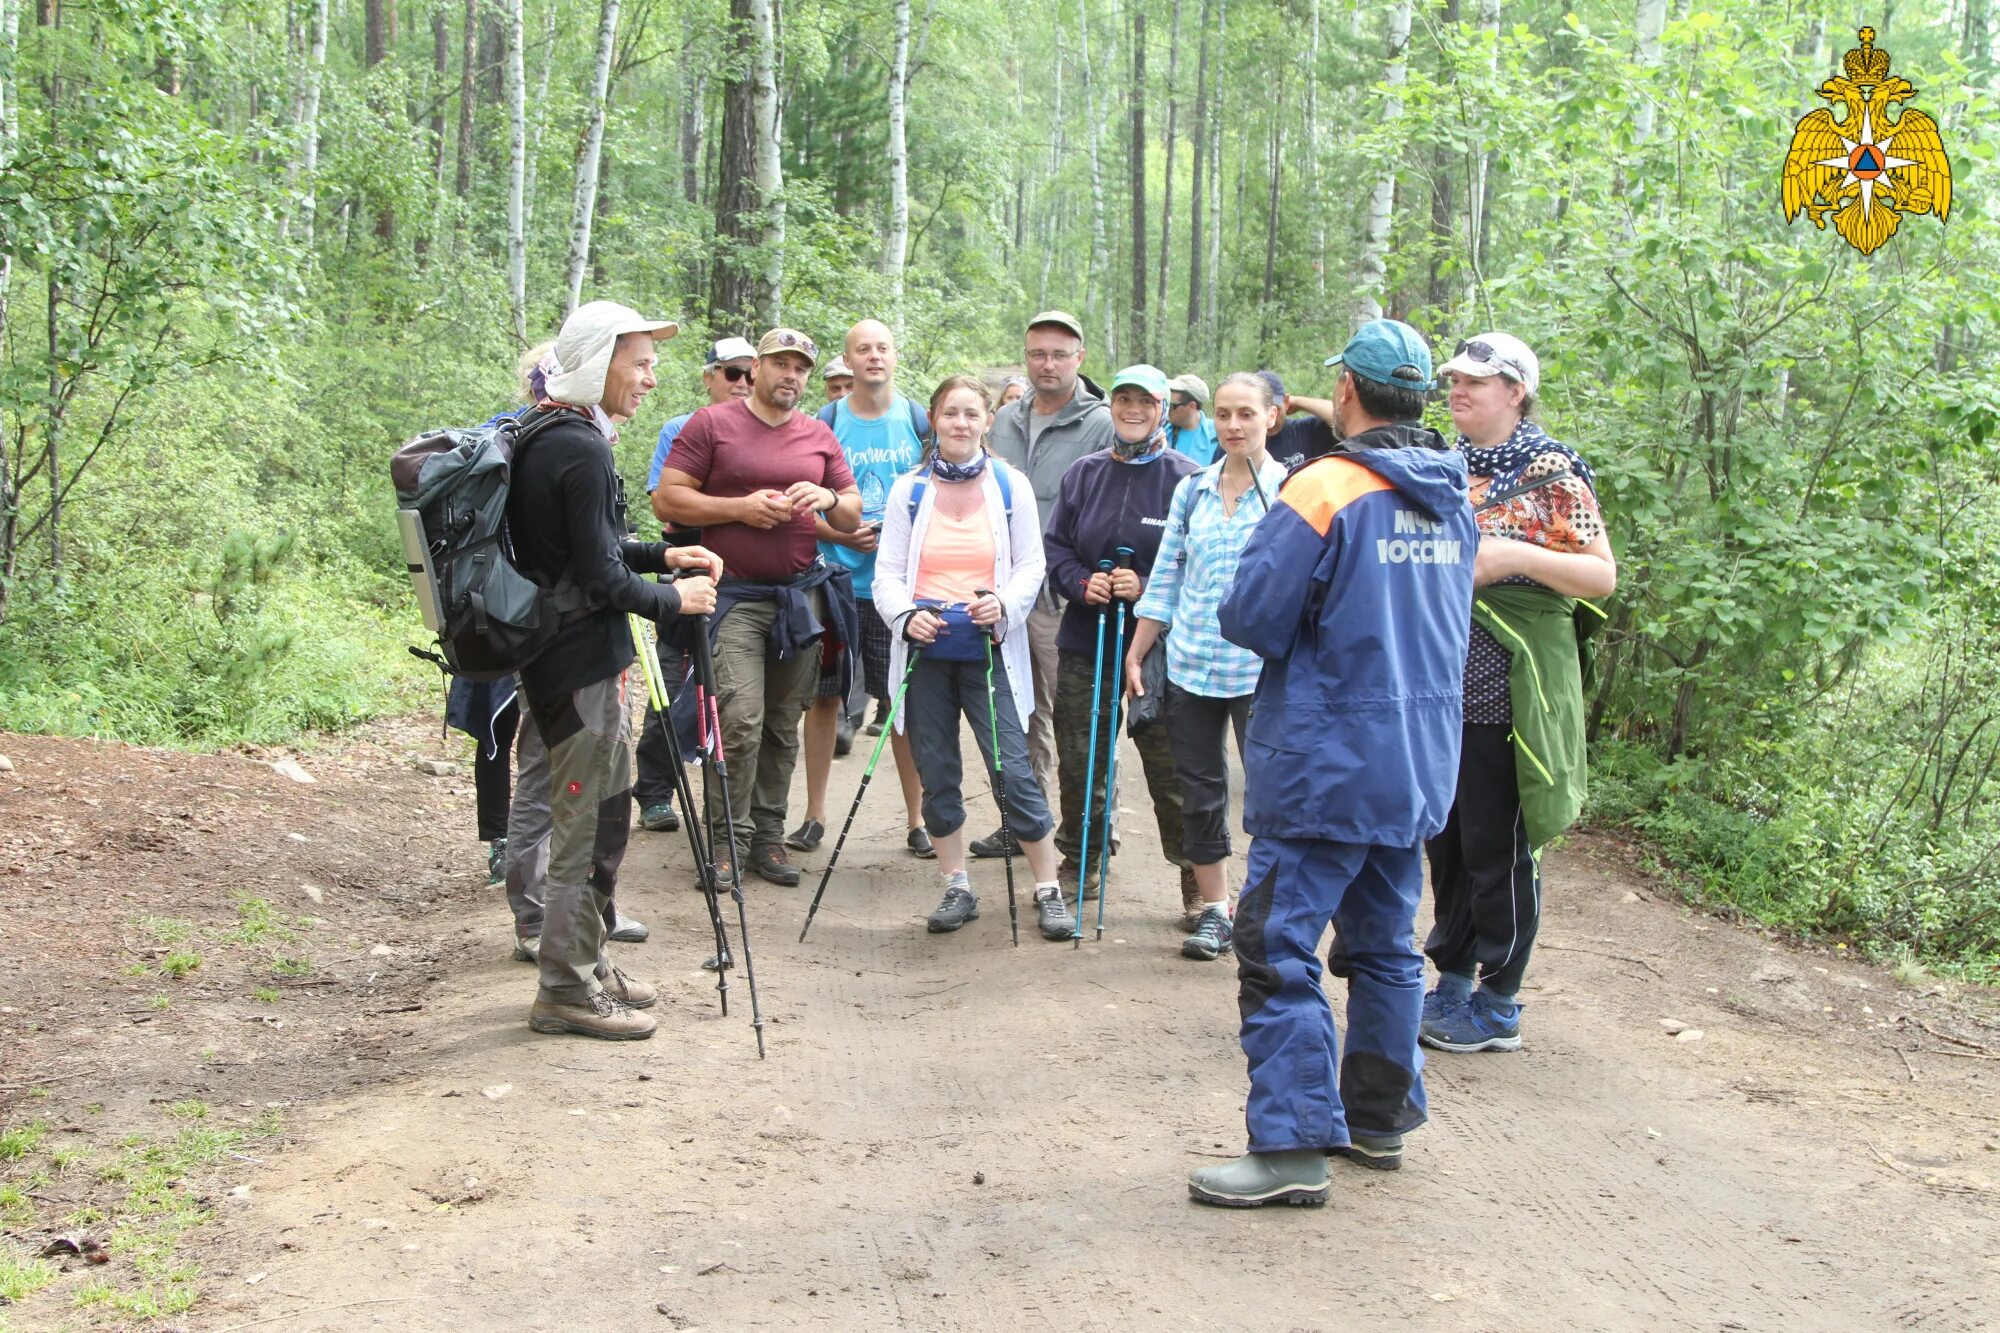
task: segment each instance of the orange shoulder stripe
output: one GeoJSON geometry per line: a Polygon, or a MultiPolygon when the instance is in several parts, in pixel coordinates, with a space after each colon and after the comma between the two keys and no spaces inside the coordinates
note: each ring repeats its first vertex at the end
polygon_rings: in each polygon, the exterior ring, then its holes
{"type": "Polygon", "coordinates": [[[1367,493],[1393,489],[1393,484],[1365,466],[1344,457],[1323,458],[1298,473],[1283,487],[1280,498],[1306,521],[1320,537],[1326,535],[1335,516],[1348,505],[1367,493]]]}

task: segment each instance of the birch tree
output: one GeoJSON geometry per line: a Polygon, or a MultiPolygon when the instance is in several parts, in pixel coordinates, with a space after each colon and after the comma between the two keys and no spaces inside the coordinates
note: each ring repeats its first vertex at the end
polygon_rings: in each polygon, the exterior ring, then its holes
{"type": "MultiPolygon", "coordinates": [[[[1386,261],[1392,221],[1396,180],[1395,161],[1392,155],[1375,184],[1370,199],[1359,271],[1360,304],[1356,324],[1382,318],[1386,281],[1386,261]]],[[[1383,121],[1391,124],[1402,117],[1401,90],[1406,82],[1407,70],[1406,59],[1412,18],[1410,0],[1401,0],[1391,8],[1385,76],[1387,91],[1384,102],[1383,121]]]]}
{"type": "Polygon", "coordinates": [[[313,248],[316,205],[316,177],[319,141],[318,121],[325,66],[329,5],[328,0],[315,0],[305,65],[299,122],[300,148],[287,169],[287,206],[279,228],[280,241],[289,239],[292,221],[292,200],[296,199],[302,245],[309,251],[313,248]]]}
{"type": "Polygon", "coordinates": [[[1152,346],[1156,356],[1165,357],[1164,321],[1167,303],[1176,139],[1178,131],[1178,65],[1182,10],[1182,0],[1174,0],[1167,81],[1167,124],[1165,140],[1161,227],[1157,265],[1157,280],[1153,308],[1152,346]]]}
{"type": "Polygon", "coordinates": [[[908,165],[906,137],[906,99],[910,42],[910,0],[894,0],[892,46],[888,87],[888,140],[887,151],[890,179],[890,217],[882,270],[890,278],[892,310],[900,315],[909,233],[908,165]]]}
{"type": "Polygon", "coordinates": [[[1221,356],[1218,299],[1222,218],[1220,152],[1227,56],[1227,0],[1217,0],[1217,53],[1209,123],[1208,166],[1209,248],[1204,295],[1203,327],[1207,330],[1210,359],[1219,362],[1221,356]]]}
{"type": "MultiPolygon", "coordinates": [[[[1635,27],[1637,40],[1636,61],[1642,68],[1655,68],[1660,62],[1661,38],[1666,16],[1666,0],[1636,0],[1635,27]]],[[[1633,125],[1635,142],[1642,144],[1651,139],[1655,130],[1657,106],[1650,87],[1642,87],[1634,108],[1633,125]]]]}
{"type": "Polygon", "coordinates": [[[776,24],[772,0],[731,0],[731,52],[723,99],[721,158],[715,205],[716,233],[723,243],[714,269],[710,302],[712,316],[757,313],[766,323],[777,324],[782,316],[784,209],[778,135],[776,69],[776,24]],[[762,269],[752,271],[746,251],[763,249],[762,269]]]}
{"type": "Polygon", "coordinates": [[[537,173],[544,135],[549,117],[548,93],[554,59],[557,24],[556,7],[552,2],[545,11],[545,21],[540,47],[543,57],[533,102],[535,109],[532,127],[529,135],[525,169],[523,223],[524,235],[532,230],[535,213],[537,173]]]}
{"type": "Polygon", "coordinates": [[[588,262],[597,193],[611,67],[615,52],[620,0],[603,0],[584,141],[575,175],[564,317],[580,303],[582,285],[588,262]]]}
{"type": "Polygon", "coordinates": [[[1146,214],[1145,59],[1146,41],[1144,8],[1136,4],[1133,9],[1133,31],[1130,100],[1129,175],[1131,267],[1130,345],[1126,356],[1136,359],[1146,358],[1147,312],[1147,219],[1146,214]]]}
{"type": "Polygon", "coordinates": [[[509,294],[516,341],[526,347],[526,244],[524,211],[527,149],[523,52],[524,36],[524,0],[506,0],[504,80],[510,127],[509,183],[507,205],[507,237],[509,294]]]}
{"type": "MultiPolygon", "coordinates": [[[[1466,300],[1469,305],[1476,295],[1486,246],[1488,209],[1490,205],[1490,174],[1491,154],[1483,145],[1484,129],[1475,126],[1472,160],[1472,178],[1468,191],[1468,232],[1466,245],[1470,274],[1466,290],[1466,300]]],[[[1480,0],[1478,15],[1479,30],[1486,59],[1489,83],[1497,77],[1501,0],[1480,0]]]]}
{"type": "Polygon", "coordinates": [[[468,195],[472,177],[473,139],[475,103],[475,77],[478,28],[478,0],[464,0],[456,153],[455,195],[462,200],[468,195]]]}
{"type": "Polygon", "coordinates": [[[1190,339],[1201,324],[1204,262],[1204,221],[1207,205],[1205,176],[1208,141],[1210,18],[1213,7],[1212,0],[1203,0],[1200,18],[1196,94],[1192,130],[1193,151],[1189,211],[1190,216],[1189,277],[1186,323],[1190,339]]]}
{"type": "Polygon", "coordinates": [[[1078,0],[1079,32],[1079,66],[1084,96],[1092,190],[1091,244],[1086,281],[1087,302],[1093,326],[1104,333],[1108,360],[1116,362],[1115,335],[1107,315],[1109,306],[1104,290],[1107,280],[1104,269],[1106,242],[1103,183],[1100,147],[1101,132],[1089,51],[1089,13],[1084,0],[1078,0]]]}

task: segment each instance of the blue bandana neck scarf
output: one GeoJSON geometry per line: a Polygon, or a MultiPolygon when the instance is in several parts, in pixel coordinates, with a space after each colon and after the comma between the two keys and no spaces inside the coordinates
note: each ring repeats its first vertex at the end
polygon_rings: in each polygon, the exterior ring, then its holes
{"type": "Polygon", "coordinates": [[[933,458],[931,469],[934,476],[940,481],[953,482],[965,482],[977,479],[985,472],[989,456],[983,449],[971,460],[964,463],[953,463],[939,454],[933,458]]]}

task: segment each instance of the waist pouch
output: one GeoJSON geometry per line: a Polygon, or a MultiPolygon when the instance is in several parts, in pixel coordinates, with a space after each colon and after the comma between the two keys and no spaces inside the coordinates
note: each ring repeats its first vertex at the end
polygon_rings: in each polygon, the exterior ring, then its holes
{"type": "Polygon", "coordinates": [[[970,662],[985,661],[987,631],[971,621],[968,605],[959,603],[946,603],[930,599],[917,599],[916,606],[929,611],[944,622],[932,644],[920,646],[923,656],[934,660],[952,662],[970,662]]]}

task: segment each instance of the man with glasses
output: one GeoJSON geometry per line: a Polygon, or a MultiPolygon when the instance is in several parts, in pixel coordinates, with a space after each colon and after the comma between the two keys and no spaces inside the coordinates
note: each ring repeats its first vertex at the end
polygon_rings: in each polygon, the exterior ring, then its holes
{"type": "MultiPolygon", "coordinates": [[[[1114,437],[1113,421],[1101,390],[1080,372],[1086,352],[1080,320],[1063,310],[1047,310],[1031,318],[1025,333],[1025,362],[1033,390],[997,412],[988,440],[993,453],[1031,481],[1045,533],[1065,473],[1076,460],[1110,447],[1114,437]]],[[[1056,640],[1066,600],[1046,586],[1028,620],[1033,669],[1035,708],[1028,726],[1030,757],[1043,792],[1056,792],[1057,762],[1053,715],[1058,655],[1056,640]]],[[[1002,833],[970,843],[975,856],[999,857],[1007,850],[1002,833]]]]}
{"type": "MultiPolygon", "coordinates": [[[[789,789],[799,750],[799,722],[818,682],[822,637],[837,639],[844,674],[858,655],[859,631],[849,571],[819,558],[815,514],[839,533],[854,533],[861,517],[860,492],[832,430],[799,407],[819,352],[812,339],[792,329],[767,331],[757,346],[750,397],[698,410],[677,438],[652,498],[661,522],[700,528],[703,544],[721,556],[727,570],[710,628],[732,816],[729,858],[747,846],[753,870],[774,884],[797,885],[800,875],[786,857],[783,841],[789,789]]],[[[710,825],[721,823],[721,792],[709,790],[710,825]]]]}
{"type": "MultiPolygon", "coordinates": [[[[648,831],[673,833],[680,825],[672,802],[674,776],[662,718],[649,702],[637,748],[637,779],[632,794],[639,805],[641,826],[648,831]]],[[[744,337],[727,337],[713,343],[706,352],[701,379],[710,406],[749,397],[751,366],[756,351],[744,337]]],[[[675,440],[694,415],[691,411],[669,419],[662,428],[648,474],[648,495],[657,489],[659,477],[675,440]]],[[[685,671],[685,654],[662,640],[659,651],[669,688],[677,692],[685,671]]],[[[644,925],[621,917],[613,938],[625,942],[643,941],[648,935],[644,925]]],[[[670,546],[688,544],[698,540],[694,531],[669,531],[665,535],[670,546]]]]}
{"type": "Polygon", "coordinates": [[[1214,461],[1218,448],[1218,437],[1212,421],[1203,411],[1211,397],[1206,382],[1192,374],[1184,374],[1169,381],[1169,423],[1167,431],[1169,446],[1204,468],[1214,461]]]}

